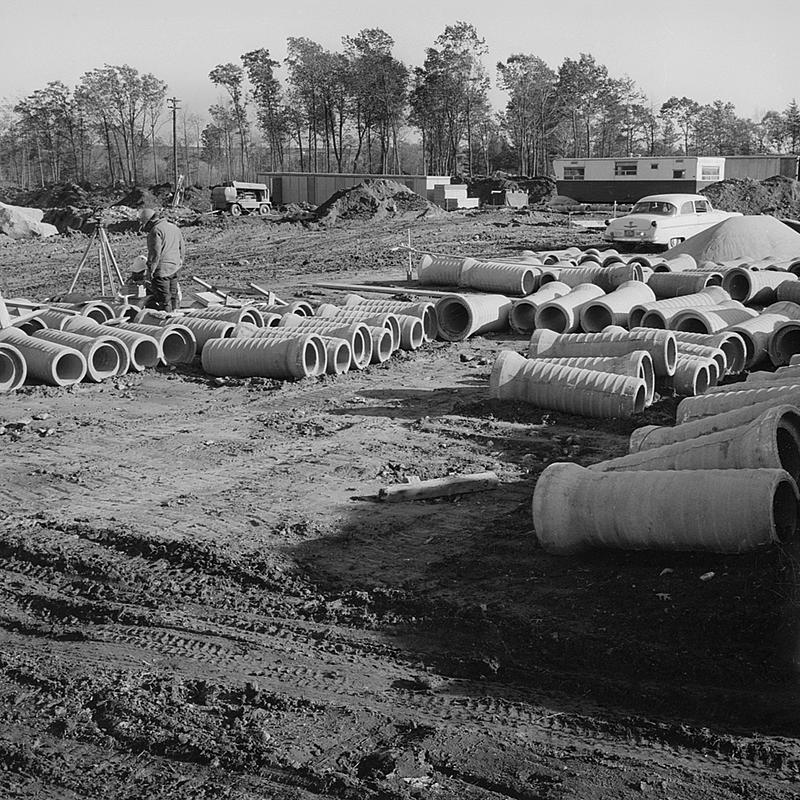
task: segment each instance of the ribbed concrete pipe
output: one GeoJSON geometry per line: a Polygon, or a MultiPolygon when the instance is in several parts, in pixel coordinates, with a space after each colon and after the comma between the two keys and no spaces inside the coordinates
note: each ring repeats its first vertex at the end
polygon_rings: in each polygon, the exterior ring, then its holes
{"type": "Polygon", "coordinates": [[[779,300],[765,307],[761,311],[762,314],[779,314],[793,320],[800,320],[800,305],[791,301],[783,301],[779,300]]]}
{"type": "Polygon", "coordinates": [[[691,315],[695,309],[700,311],[715,312],[719,309],[735,308],[740,310],[746,308],[740,302],[728,300],[709,307],[702,305],[679,308],[652,308],[646,311],[641,318],[640,327],[676,330],[676,324],[686,316],[691,315]]]}
{"type": "MultiPolygon", "coordinates": [[[[400,321],[396,314],[388,312],[365,312],[359,309],[343,308],[329,304],[321,304],[317,309],[316,319],[336,320],[342,323],[359,322],[371,327],[383,327],[390,331],[392,352],[400,349],[403,338],[400,321]]],[[[422,342],[421,327],[421,322],[415,331],[415,338],[418,342],[417,347],[421,346],[422,342]]]]}
{"type": "Polygon", "coordinates": [[[629,259],[628,263],[638,263],[644,267],[654,271],[656,266],[660,264],[665,263],[666,259],[662,256],[650,256],[643,254],[635,254],[629,259]]]}
{"type": "MultiPolygon", "coordinates": [[[[219,338],[231,338],[235,331],[235,324],[230,322],[194,317],[182,316],[164,320],[162,325],[176,323],[189,329],[196,339],[196,354],[200,354],[207,342],[219,338]]],[[[141,314],[137,319],[137,324],[142,322],[141,314]]],[[[142,324],[151,324],[146,321],[142,324]]]]}
{"type": "Polygon", "coordinates": [[[339,374],[350,368],[352,358],[349,344],[345,339],[326,337],[293,327],[272,328],[256,328],[252,335],[253,338],[264,338],[276,342],[310,336],[317,351],[317,363],[316,368],[312,375],[317,376],[327,373],[332,374],[339,374]],[[346,352],[347,358],[345,365],[341,364],[346,352]],[[336,343],[331,348],[328,341],[336,343]],[[339,344],[340,342],[344,344],[346,351],[339,344]]]}
{"type": "Polygon", "coordinates": [[[511,351],[501,351],[494,365],[490,378],[490,396],[494,398],[519,400],[530,403],[542,408],[591,417],[606,418],[626,418],[643,411],[647,401],[647,387],[641,378],[550,364],[547,360],[527,359],[511,351]]]}
{"type": "Polygon", "coordinates": [[[373,352],[372,336],[370,327],[362,323],[355,323],[343,324],[334,320],[327,321],[319,318],[306,318],[295,315],[285,315],[281,322],[281,329],[288,328],[300,327],[306,332],[311,332],[324,336],[332,336],[346,339],[351,346],[352,366],[359,370],[363,369],[372,362],[373,352]]]}
{"type": "Polygon", "coordinates": [[[46,328],[51,328],[57,330],[62,330],[65,321],[75,315],[68,313],[63,313],[57,310],[45,310],[39,314],[36,318],[45,325],[46,328]]]}
{"type": "Polygon", "coordinates": [[[423,254],[417,266],[417,272],[418,282],[422,285],[433,285],[456,286],[460,285],[461,279],[461,273],[464,267],[476,262],[476,259],[453,256],[448,256],[428,254],[423,254]]]}
{"type": "Polygon", "coordinates": [[[643,277],[641,265],[637,264],[614,264],[608,267],[604,267],[598,264],[590,266],[586,265],[574,268],[558,268],[557,270],[549,268],[542,274],[541,283],[545,284],[555,279],[574,287],[586,283],[594,283],[605,291],[612,291],[625,282],[636,280],[642,281],[643,277]]]}
{"type": "Polygon", "coordinates": [[[726,273],[723,279],[723,286],[729,293],[733,299],[752,304],[768,304],[777,300],[776,289],[783,283],[799,281],[797,276],[787,272],[760,271],[756,272],[747,269],[737,268],[726,273]]]}
{"type": "Polygon", "coordinates": [[[712,334],[721,330],[729,329],[747,320],[759,316],[756,311],[744,307],[740,308],[726,304],[722,304],[713,308],[705,308],[685,309],[674,316],[670,322],[670,329],[698,333],[712,334]]]}
{"type": "Polygon", "coordinates": [[[746,361],[745,365],[747,369],[752,369],[769,358],[769,347],[776,331],[783,323],[789,321],[785,315],[763,313],[732,326],[728,329],[740,335],[745,342],[746,352],[746,361]]]}
{"type": "Polygon", "coordinates": [[[789,320],[779,324],[773,331],[768,343],[768,350],[769,358],[775,366],[782,366],[789,363],[793,355],[800,353],[800,321],[789,320]]]}
{"type": "Polygon", "coordinates": [[[480,261],[470,260],[462,269],[459,281],[460,286],[477,290],[514,296],[525,296],[533,293],[539,285],[541,271],[529,265],[504,263],[491,261],[480,261]]]}
{"type": "Polygon", "coordinates": [[[509,314],[509,323],[512,330],[523,335],[530,335],[535,328],[535,316],[538,309],[542,304],[567,294],[571,291],[571,287],[558,281],[552,281],[543,285],[534,293],[526,297],[513,301],[509,314]]]}
{"type": "MultiPolygon", "coordinates": [[[[778,383],[763,384],[738,384],[746,388],[706,393],[702,396],[687,398],[680,402],[676,410],[676,423],[681,424],[705,417],[712,416],[755,404],[769,401],[776,405],[781,404],[800,405],[800,382],[793,384],[778,383]]],[[[721,389],[729,387],[716,387],[721,389]]]]}
{"type": "Polygon", "coordinates": [[[687,271],[685,272],[665,272],[655,273],[648,279],[647,284],[651,289],[658,300],[665,299],[697,293],[710,286],[721,286],[722,278],[721,273],[687,271]]]}
{"type": "MultiPolygon", "coordinates": [[[[295,314],[302,316],[310,317],[314,316],[314,310],[309,302],[301,300],[290,301],[286,304],[272,304],[257,302],[250,303],[265,317],[268,315],[273,315],[282,316],[286,314],[295,314]]],[[[265,318],[265,327],[268,326],[265,318]]]]}
{"type": "Polygon", "coordinates": [[[704,394],[712,385],[712,369],[716,378],[718,367],[716,362],[711,359],[703,359],[692,356],[686,356],[679,353],[676,363],[676,370],[669,382],[677,395],[691,397],[704,394]]]}
{"type": "Polygon", "coordinates": [[[414,302],[410,303],[402,301],[382,300],[371,300],[355,295],[347,295],[345,299],[345,308],[354,307],[369,311],[394,313],[399,316],[409,316],[421,318],[423,325],[423,334],[426,341],[430,341],[436,338],[438,331],[438,325],[435,304],[431,302],[414,302]]]}
{"type": "Polygon", "coordinates": [[[0,342],[0,394],[14,391],[23,385],[27,376],[27,367],[25,359],[21,351],[11,343],[5,342],[0,342]]]}
{"type": "Polygon", "coordinates": [[[591,283],[584,283],[576,286],[567,294],[542,304],[538,309],[535,316],[535,325],[537,329],[546,329],[560,333],[571,333],[579,329],[581,321],[581,310],[594,299],[604,295],[603,289],[591,283]]]}
{"type": "Polygon", "coordinates": [[[711,334],[692,333],[681,331],[673,331],[680,350],[681,343],[687,343],[696,344],[708,347],[721,349],[725,355],[727,364],[726,369],[727,374],[737,374],[743,370],[746,356],[746,349],[743,338],[730,330],[711,334]]]}
{"type": "Polygon", "coordinates": [[[35,338],[13,327],[0,330],[0,342],[10,344],[20,352],[26,363],[28,377],[49,385],[64,387],[73,385],[82,381],[85,376],[87,367],[85,358],[81,353],[73,348],[35,338]]]}
{"type": "Polygon", "coordinates": [[[102,301],[88,301],[86,302],[73,303],[65,302],[51,302],[47,305],[54,308],[63,308],[76,311],[81,315],[97,322],[101,324],[115,317],[113,308],[108,304],[102,301]]]}
{"type": "Polygon", "coordinates": [[[647,393],[646,406],[652,404],[655,391],[655,373],[652,358],[647,351],[635,351],[626,355],[605,357],[598,357],[590,356],[586,357],[558,358],[544,359],[540,358],[536,360],[551,364],[595,371],[641,378],[645,383],[647,393]]]}
{"type": "Polygon", "coordinates": [[[476,295],[454,294],[442,298],[437,302],[436,307],[440,338],[449,341],[462,341],[472,336],[494,331],[506,330],[508,326],[508,317],[511,306],[511,299],[501,295],[476,295]]]}
{"type": "Polygon", "coordinates": [[[264,320],[259,310],[254,306],[233,307],[221,306],[211,306],[203,308],[182,310],[182,314],[189,317],[193,317],[233,323],[248,323],[256,325],[258,327],[264,327],[264,320]]]}
{"type": "Polygon", "coordinates": [[[128,351],[130,358],[130,368],[136,371],[142,371],[146,368],[157,365],[160,357],[160,349],[157,341],[151,336],[130,331],[120,330],[116,327],[101,325],[85,318],[75,317],[65,323],[65,330],[80,333],[94,338],[109,336],[114,337],[122,341],[128,351]]]}
{"type": "Polygon", "coordinates": [[[728,365],[727,358],[723,350],[686,342],[682,342],[678,340],[677,343],[679,356],[690,356],[703,359],[710,359],[714,361],[717,367],[716,372],[716,377],[712,376],[714,384],[728,372],[728,365]]]}
{"type": "Polygon", "coordinates": [[[634,430],[629,440],[629,452],[634,453],[679,442],[687,442],[714,433],[744,426],[768,412],[774,412],[781,415],[780,424],[800,443],[800,407],[790,404],[775,404],[771,399],[737,408],[718,414],[700,418],[673,426],[664,426],[648,425],[634,430]]]}
{"type": "Polygon", "coordinates": [[[544,470],[537,482],[532,501],[533,521],[538,540],[546,552],[568,554],[595,547],[699,551],[739,553],[786,541],[794,535],[798,519],[798,489],[785,470],[771,469],[598,472],[570,463],[555,463],[544,470]]]}
{"type": "Polygon", "coordinates": [[[697,269],[697,262],[690,254],[683,254],[678,256],[667,258],[652,267],[655,272],[679,272],[693,270],[697,269]]]}
{"type": "Polygon", "coordinates": [[[120,358],[117,347],[112,337],[100,337],[94,338],[77,333],[59,330],[47,329],[34,333],[33,337],[39,339],[72,348],[82,353],[87,365],[85,379],[97,383],[120,374],[120,358]]]}
{"type": "Polygon", "coordinates": [[[720,287],[713,286],[696,293],[638,305],[631,310],[629,321],[630,327],[641,327],[644,315],[649,311],[670,311],[696,307],[715,306],[723,302],[730,301],[730,295],[720,287]]]}
{"type": "Polygon", "coordinates": [[[796,365],[789,365],[778,368],[774,372],[766,371],[755,371],[750,373],[745,380],[745,385],[784,382],[800,382],[800,366],[796,365]]]}
{"type": "Polygon", "coordinates": [[[656,300],[653,290],[643,283],[638,281],[628,281],[610,293],[584,305],[580,314],[580,327],[587,332],[599,332],[611,325],[627,326],[631,309],[636,305],[656,300]]]}
{"type": "Polygon", "coordinates": [[[164,364],[190,363],[195,357],[197,350],[197,340],[191,329],[182,324],[169,324],[161,326],[138,323],[122,323],[117,326],[119,329],[152,336],[158,343],[160,351],[160,360],[164,364]]]}
{"type": "Polygon", "coordinates": [[[628,331],[614,327],[600,333],[580,334],[559,334],[546,330],[537,330],[532,334],[528,348],[528,356],[532,358],[543,358],[596,356],[600,357],[623,355],[643,349],[651,355],[656,375],[667,376],[674,374],[677,355],[677,349],[675,337],[671,332],[640,329],[628,331]]]}
{"type": "Polygon", "coordinates": [[[592,465],[590,469],[600,471],[719,469],[757,469],[762,468],[785,469],[796,482],[800,476],[800,441],[797,437],[800,415],[797,411],[787,412],[784,407],[770,410],[746,424],[725,430],[706,434],[693,439],[647,449],[629,455],[592,465]]]}
{"type": "Polygon", "coordinates": [[[299,379],[315,375],[319,369],[319,351],[314,335],[308,334],[289,339],[274,340],[260,337],[233,339],[217,339],[209,341],[203,349],[201,360],[204,371],[211,375],[223,377],[263,377],[281,379],[299,379]]]}
{"type": "Polygon", "coordinates": [[[789,301],[800,304],[800,281],[784,281],[776,287],[776,296],[778,301],[789,301]]]}

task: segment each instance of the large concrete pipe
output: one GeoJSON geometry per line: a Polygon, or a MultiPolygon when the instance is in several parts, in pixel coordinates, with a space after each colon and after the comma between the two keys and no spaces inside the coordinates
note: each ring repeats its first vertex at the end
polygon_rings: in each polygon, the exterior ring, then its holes
{"type": "Polygon", "coordinates": [[[663,255],[655,255],[637,254],[630,257],[628,263],[637,263],[648,269],[649,269],[655,272],[655,267],[665,262],[666,260],[663,255]]]}
{"type": "Polygon", "coordinates": [[[268,338],[257,337],[237,339],[217,339],[209,341],[204,347],[201,355],[202,367],[207,374],[223,377],[261,377],[283,379],[299,379],[315,375],[319,369],[318,355],[319,351],[313,335],[299,335],[295,338],[275,341],[268,338]]]}
{"type": "Polygon", "coordinates": [[[393,313],[399,316],[409,316],[421,318],[423,325],[423,334],[426,341],[430,341],[436,338],[438,331],[438,325],[435,304],[431,302],[410,302],[386,300],[373,300],[350,294],[346,296],[345,303],[346,308],[356,307],[368,311],[393,313]]]}
{"type": "MultiPolygon", "coordinates": [[[[172,324],[178,324],[189,329],[196,339],[196,354],[200,354],[206,343],[217,338],[231,338],[234,334],[236,328],[235,323],[196,317],[181,316],[165,319],[161,323],[162,327],[172,324]]],[[[137,319],[137,324],[154,324],[150,321],[158,318],[144,317],[140,315],[137,319]]]]}
{"type": "Polygon", "coordinates": [[[798,490],[790,475],[782,469],[759,469],[599,472],[570,463],[556,463],[546,468],[537,481],[532,502],[533,520],[538,540],[547,552],[567,554],[594,547],[703,551],[723,553],[742,553],[759,547],[786,541],[795,534],[798,518],[798,490]]]}
{"type": "Polygon", "coordinates": [[[714,383],[727,373],[728,369],[727,358],[724,351],[718,348],[713,348],[681,341],[677,340],[678,356],[691,356],[703,359],[710,359],[714,361],[716,365],[716,377],[714,383]]]}
{"type": "Polygon", "coordinates": [[[525,296],[533,293],[539,285],[541,271],[529,265],[501,263],[492,261],[481,261],[469,260],[460,271],[459,286],[476,290],[514,296],[525,296]]]}
{"type": "Polygon", "coordinates": [[[293,315],[285,315],[281,322],[281,329],[285,328],[302,327],[305,332],[311,332],[319,335],[343,338],[347,340],[351,348],[352,366],[360,370],[372,363],[373,353],[373,339],[370,326],[357,322],[344,324],[334,320],[327,321],[317,318],[309,319],[293,315]]]}
{"type": "Polygon", "coordinates": [[[790,301],[800,305],[800,281],[785,281],[776,286],[776,297],[778,301],[790,301]]]}
{"type": "Polygon", "coordinates": [[[183,316],[208,319],[225,322],[238,323],[246,322],[260,327],[264,327],[264,320],[259,310],[254,306],[247,306],[237,307],[217,305],[202,308],[181,310],[183,316]]]}
{"type": "Polygon", "coordinates": [[[614,264],[605,268],[599,264],[574,267],[547,268],[542,272],[541,281],[543,285],[553,280],[558,280],[570,286],[575,287],[584,283],[594,283],[606,292],[612,291],[628,281],[642,281],[643,277],[642,267],[638,264],[614,264]]]}
{"type": "Polygon", "coordinates": [[[265,318],[265,327],[269,326],[265,316],[270,315],[282,316],[286,314],[295,314],[299,316],[311,317],[314,316],[314,310],[309,302],[302,300],[297,300],[282,304],[251,303],[265,318]]]}
{"type": "Polygon", "coordinates": [[[792,320],[800,320],[800,305],[796,302],[785,300],[779,300],[761,309],[761,314],[775,314],[784,316],[792,320]]]}
{"type": "Polygon", "coordinates": [[[679,349],[681,343],[691,343],[721,349],[724,353],[727,361],[726,372],[730,374],[739,374],[744,368],[746,353],[746,348],[742,337],[732,331],[723,331],[713,334],[692,333],[683,331],[673,331],[679,349]]]}
{"type": "Polygon", "coordinates": [[[328,337],[326,339],[315,333],[311,333],[291,327],[285,328],[276,328],[256,328],[252,335],[256,338],[264,338],[274,342],[295,339],[302,337],[311,337],[313,343],[317,350],[317,364],[312,376],[318,376],[326,373],[339,374],[350,368],[351,362],[351,354],[349,345],[346,340],[328,337]],[[343,355],[347,356],[346,364],[342,365],[343,355]],[[328,341],[336,344],[329,348],[328,341]]]}
{"type": "MultiPolygon", "coordinates": [[[[391,332],[393,351],[399,350],[403,341],[409,342],[408,323],[401,332],[401,324],[398,316],[390,312],[381,312],[365,311],[358,309],[344,308],[327,303],[320,305],[317,309],[316,319],[334,320],[342,323],[361,322],[372,327],[384,327],[391,332]]],[[[422,326],[418,318],[411,318],[411,325],[413,329],[413,339],[417,343],[415,348],[407,347],[403,349],[417,349],[422,343],[422,326]]],[[[407,323],[409,318],[405,318],[407,323]]]]}
{"type": "Polygon", "coordinates": [[[595,371],[641,378],[645,383],[647,394],[646,405],[650,405],[653,401],[655,389],[655,375],[651,354],[645,351],[635,351],[625,355],[605,357],[597,357],[593,356],[583,357],[537,358],[541,362],[551,364],[595,371]]]}
{"type": "Polygon", "coordinates": [[[697,270],[697,261],[690,254],[682,254],[680,255],[667,258],[665,255],[664,259],[652,267],[655,273],[666,272],[679,272],[697,270]]]}
{"type": "Polygon", "coordinates": [[[461,281],[461,274],[464,266],[475,263],[477,259],[454,256],[423,254],[417,266],[417,274],[418,282],[422,285],[460,286],[461,281]]]}
{"type": "Polygon", "coordinates": [[[643,411],[647,401],[647,386],[641,378],[551,364],[547,360],[527,359],[512,351],[501,351],[495,362],[490,378],[490,396],[494,398],[522,400],[542,408],[590,417],[607,418],[626,418],[643,411]]]}
{"type": "Polygon", "coordinates": [[[670,377],[669,382],[676,394],[690,397],[704,394],[712,385],[713,381],[718,375],[718,367],[714,359],[700,358],[684,355],[679,352],[676,362],[675,373],[670,377]]]}
{"type": "MultiPolygon", "coordinates": [[[[785,384],[781,382],[774,384],[755,384],[755,388],[749,388],[752,384],[737,384],[748,388],[706,393],[702,396],[686,398],[679,403],[676,412],[676,423],[681,424],[704,417],[712,416],[753,404],[770,401],[774,404],[793,404],[800,405],[800,381],[796,384],[785,384]]],[[[721,389],[726,387],[716,387],[721,389]]]]}
{"type": "Polygon", "coordinates": [[[755,310],[743,307],[732,306],[733,300],[730,304],[721,304],[712,308],[704,308],[684,309],[674,316],[669,324],[670,329],[698,333],[712,334],[721,330],[727,329],[759,315],[755,310]]]}
{"type": "Polygon", "coordinates": [[[158,343],[152,336],[121,330],[114,326],[101,325],[88,319],[75,317],[65,323],[65,330],[96,338],[110,336],[121,340],[128,350],[130,358],[130,368],[136,371],[142,371],[146,368],[156,366],[160,358],[160,351],[158,343]]]}
{"type": "Polygon", "coordinates": [[[27,364],[21,351],[11,343],[5,342],[0,342],[0,393],[4,393],[14,391],[23,385],[27,376],[27,364]]]}
{"type": "Polygon", "coordinates": [[[785,469],[796,482],[800,476],[800,440],[798,434],[800,415],[797,411],[787,412],[783,406],[769,410],[750,422],[737,427],[706,434],[693,439],[642,450],[638,452],[592,465],[590,469],[602,471],[717,469],[753,469],[764,468],[785,469]]]}
{"type": "Polygon", "coordinates": [[[537,330],[532,334],[528,348],[528,357],[539,358],[594,356],[610,356],[623,355],[639,350],[647,351],[651,355],[656,375],[667,376],[674,374],[677,355],[677,347],[674,335],[668,331],[659,331],[639,328],[629,332],[615,326],[600,333],[580,334],[557,334],[548,330],[537,330]]]}
{"type": "Polygon", "coordinates": [[[647,312],[652,310],[661,311],[669,311],[680,309],[703,306],[714,306],[730,300],[730,295],[720,287],[712,286],[696,293],[652,302],[635,306],[631,311],[629,322],[630,327],[641,327],[642,319],[647,312]]]}
{"type": "Polygon", "coordinates": [[[73,348],[35,338],[12,327],[0,330],[0,341],[11,345],[20,352],[26,363],[28,377],[45,384],[62,387],[70,386],[80,382],[85,377],[87,365],[83,354],[73,348]]]}
{"type": "Polygon", "coordinates": [[[508,328],[508,316],[512,304],[510,299],[502,295],[480,295],[452,294],[439,299],[436,306],[440,338],[450,341],[462,341],[472,336],[494,331],[500,331],[508,328]]]}
{"type": "Polygon", "coordinates": [[[638,428],[631,434],[629,442],[629,452],[634,453],[679,442],[686,442],[710,434],[744,426],[768,412],[774,411],[780,418],[780,425],[791,433],[800,442],[800,407],[790,404],[777,404],[771,399],[714,415],[700,418],[673,426],[665,426],[649,425],[638,428]]]}
{"type": "Polygon", "coordinates": [[[627,326],[631,310],[635,306],[639,304],[654,301],[655,297],[653,290],[643,283],[638,281],[629,281],[622,284],[615,290],[584,305],[580,314],[580,327],[587,332],[598,332],[612,325],[627,326]]]}
{"type": "MultiPolygon", "coordinates": [[[[719,310],[728,309],[747,310],[750,314],[752,310],[746,309],[744,305],[737,301],[727,300],[713,306],[707,306],[703,305],[679,308],[650,308],[641,317],[640,327],[663,329],[678,330],[677,325],[684,316],[692,315],[694,311],[715,313],[719,310]]],[[[636,312],[632,312],[633,317],[641,306],[637,306],[636,312]]],[[[672,298],[678,300],[682,298],[672,298]]]]}
{"type": "Polygon", "coordinates": [[[800,321],[788,320],[776,326],[768,343],[768,354],[771,361],[775,366],[781,366],[789,363],[793,355],[800,353],[800,321]]]}
{"type": "Polygon", "coordinates": [[[111,337],[91,337],[78,333],[60,330],[47,329],[33,333],[32,337],[60,345],[70,347],[82,353],[86,361],[87,366],[85,379],[97,383],[120,374],[120,357],[117,346],[111,337]]]}
{"type": "Polygon", "coordinates": [[[586,305],[597,298],[604,295],[603,289],[592,283],[581,283],[575,287],[567,294],[544,303],[538,309],[535,316],[535,325],[537,329],[547,329],[561,334],[574,332],[579,329],[581,321],[581,312],[586,305]]]}
{"type": "Polygon", "coordinates": [[[655,273],[647,280],[647,284],[653,292],[656,298],[660,300],[697,293],[711,286],[719,286],[722,282],[722,274],[706,271],[688,272],[663,272],[655,273]]]}
{"type": "Polygon", "coordinates": [[[538,309],[542,304],[567,294],[571,291],[571,287],[559,281],[553,281],[544,284],[534,293],[526,297],[513,301],[509,314],[509,324],[512,330],[521,335],[530,335],[535,328],[535,316],[538,309]]]}
{"type": "Polygon", "coordinates": [[[798,277],[792,273],[763,270],[755,272],[747,269],[738,268],[729,271],[724,276],[722,285],[728,292],[733,299],[746,303],[765,305],[774,302],[777,298],[776,291],[777,287],[784,283],[798,281],[798,277]]]}
{"type": "Polygon", "coordinates": [[[739,334],[745,343],[746,353],[745,369],[752,369],[769,358],[770,346],[776,330],[789,319],[785,315],[771,313],[762,313],[752,318],[731,326],[728,330],[739,334]]]}
{"type": "Polygon", "coordinates": [[[55,309],[48,309],[39,313],[36,319],[43,323],[45,327],[57,330],[62,330],[66,320],[75,315],[68,312],[55,309]]]}
{"type": "Polygon", "coordinates": [[[108,304],[102,301],[95,300],[89,301],[72,303],[70,302],[48,302],[47,305],[51,308],[62,308],[76,311],[81,315],[101,324],[113,319],[115,315],[113,308],[108,304]]]}
{"type": "Polygon", "coordinates": [[[183,363],[190,363],[195,357],[197,350],[197,340],[192,330],[183,324],[171,323],[162,326],[139,323],[121,323],[115,327],[119,329],[152,336],[158,343],[160,351],[160,360],[164,365],[183,363]]]}

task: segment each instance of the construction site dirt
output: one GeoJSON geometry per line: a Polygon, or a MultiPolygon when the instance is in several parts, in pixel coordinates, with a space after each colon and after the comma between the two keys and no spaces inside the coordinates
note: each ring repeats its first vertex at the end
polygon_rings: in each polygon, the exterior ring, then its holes
{"type": "MultiPolygon", "coordinates": [[[[535,478],[553,460],[586,464],[623,454],[634,427],[674,420],[674,400],[666,398],[632,421],[588,420],[488,398],[488,375],[501,347],[524,348],[524,340],[495,334],[458,343],[435,342],[360,372],[296,382],[208,378],[198,367],[162,368],[70,390],[33,386],[0,398],[0,798],[277,798],[435,798],[596,799],[642,797],[700,799],[800,797],[798,649],[797,553],[790,548],[740,556],[607,552],[561,557],[543,553],[532,531],[531,498],[535,478]],[[376,492],[387,484],[486,470],[496,471],[502,483],[496,490],[433,501],[380,503],[376,492]]],[[[341,293],[309,288],[315,280],[388,283],[405,277],[408,220],[356,223],[324,229],[245,218],[186,228],[190,273],[237,295],[252,281],[288,297],[335,300],[341,293]]],[[[601,245],[598,233],[565,225],[566,217],[500,211],[431,217],[412,224],[413,246],[438,252],[499,256],[570,245],[601,245]]],[[[66,288],[88,239],[77,237],[0,244],[4,286],[9,295],[44,298],[66,288]]],[[[142,237],[111,237],[121,264],[143,250],[142,237]]]]}

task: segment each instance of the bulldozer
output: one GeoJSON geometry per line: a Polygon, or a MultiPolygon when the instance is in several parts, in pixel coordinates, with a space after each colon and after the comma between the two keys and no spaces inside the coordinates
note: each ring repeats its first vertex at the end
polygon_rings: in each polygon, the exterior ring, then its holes
{"type": "Polygon", "coordinates": [[[255,213],[261,216],[267,216],[272,209],[269,189],[266,184],[231,181],[212,188],[212,210],[227,212],[236,217],[246,214],[255,213]]]}

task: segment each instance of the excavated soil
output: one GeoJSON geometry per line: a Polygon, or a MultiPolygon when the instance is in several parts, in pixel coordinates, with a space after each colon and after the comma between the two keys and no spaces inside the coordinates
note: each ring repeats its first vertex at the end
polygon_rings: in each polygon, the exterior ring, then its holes
{"type": "MultiPolygon", "coordinates": [[[[791,549],[741,556],[601,552],[566,558],[546,555],[537,547],[529,509],[533,483],[546,464],[564,459],[586,464],[623,453],[629,431],[643,423],[671,421],[675,400],[666,397],[640,420],[600,422],[487,399],[487,379],[497,351],[524,343],[505,334],[455,344],[435,343],[364,372],[291,384],[268,380],[211,380],[195,367],[159,370],[68,390],[34,387],[0,398],[0,592],[0,798],[178,798],[392,800],[396,798],[594,799],[640,797],[720,800],[799,797],[798,694],[791,666],[796,653],[795,552],[791,549]],[[501,488],[448,500],[383,505],[374,498],[379,487],[414,475],[424,478],[496,469],[501,488]]],[[[306,286],[316,278],[390,281],[404,276],[407,223],[389,221],[318,231],[250,219],[186,230],[192,272],[231,291],[244,291],[249,281],[314,300],[341,297],[306,286]]],[[[497,212],[426,220],[413,224],[414,245],[442,252],[508,255],[530,248],[597,244],[591,235],[549,220],[497,212]]],[[[8,294],[42,296],[67,285],[87,240],[77,237],[0,246],[1,288],[8,294]]],[[[137,236],[111,236],[121,264],[143,249],[137,236]]]]}
{"type": "Polygon", "coordinates": [[[713,206],[729,211],[736,211],[746,215],[761,214],[771,214],[779,217],[800,218],[800,182],[784,176],[774,176],[761,181],[750,178],[734,178],[715,183],[702,190],[702,194],[706,195],[711,201],[713,206]]]}

